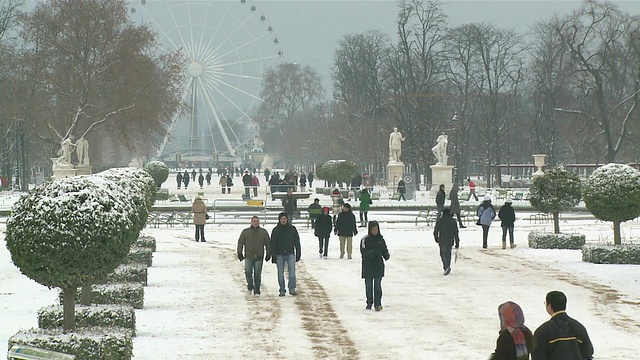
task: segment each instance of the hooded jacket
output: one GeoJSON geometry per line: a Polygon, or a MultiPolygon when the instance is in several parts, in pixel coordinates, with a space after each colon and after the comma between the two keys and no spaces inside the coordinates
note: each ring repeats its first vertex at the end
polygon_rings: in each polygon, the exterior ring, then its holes
{"type": "Polygon", "coordinates": [[[385,267],[384,261],[389,259],[390,257],[386,243],[380,232],[379,224],[375,221],[370,221],[368,225],[368,234],[361,239],[360,246],[360,250],[362,257],[362,278],[375,278],[384,277],[385,267]],[[374,236],[370,233],[373,226],[378,226],[378,234],[374,236]]]}
{"type": "Polygon", "coordinates": [[[329,214],[329,207],[324,207],[322,213],[316,218],[315,222],[315,226],[314,235],[318,237],[322,237],[325,238],[330,237],[332,229],[332,218],[329,214]]]}
{"type": "Polygon", "coordinates": [[[494,208],[490,201],[484,201],[479,206],[477,211],[477,215],[479,218],[479,225],[485,225],[490,226],[492,222],[496,215],[495,209],[494,208]]]}
{"type": "Polygon", "coordinates": [[[282,212],[278,216],[279,221],[282,217],[287,217],[288,220],[286,225],[281,225],[280,220],[273,230],[272,229],[270,247],[272,258],[273,260],[278,255],[287,255],[296,254],[296,261],[300,259],[301,255],[301,248],[299,235],[295,226],[291,225],[289,217],[286,213],[282,212]]]}
{"type": "Polygon", "coordinates": [[[501,227],[508,228],[513,227],[516,219],[514,210],[510,203],[506,203],[501,207],[499,211],[498,216],[501,221],[501,227]]]}
{"type": "Polygon", "coordinates": [[[337,219],[335,225],[335,230],[339,236],[352,237],[358,233],[355,215],[353,213],[349,207],[349,211],[342,211],[338,214],[337,219]]]}
{"type": "Polygon", "coordinates": [[[441,246],[446,246],[451,247],[454,245],[454,241],[457,247],[459,244],[459,234],[456,220],[453,217],[451,212],[444,210],[446,211],[436,222],[433,234],[436,242],[441,246]]]}

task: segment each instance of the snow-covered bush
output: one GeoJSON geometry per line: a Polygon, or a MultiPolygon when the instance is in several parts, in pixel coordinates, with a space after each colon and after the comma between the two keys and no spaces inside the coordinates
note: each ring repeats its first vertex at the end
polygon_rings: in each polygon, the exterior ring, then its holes
{"type": "Polygon", "coordinates": [[[621,245],[620,223],[637,218],[640,214],[640,171],[623,164],[614,164],[612,163],[596,169],[587,181],[584,188],[583,197],[586,206],[593,215],[600,220],[613,222],[614,236],[614,245],[621,245]]]}
{"type": "MultiPolygon", "coordinates": [[[[144,288],[142,284],[136,283],[119,283],[115,284],[100,284],[92,286],[91,293],[93,304],[101,304],[128,305],[132,306],[136,309],[142,309],[144,304],[144,288]]],[[[60,302],[64,305],[65,301],[62,292],[59,295],[60,302]]],[[[76,301],[79,301],[79,296],[77,294],[76,301]]]]}
{"type": "MultiPolygon", "coordinates": [[[[76,319],[76,328],[97,327],[120,327],[130,329],[135,337],[135,327],[136,321],[135,314],[135,310],[132,306],[116,305],[104,305],[82,306],[78,305],[75,309],[76,319]]],[[[61,328],[63,324],[63,307],[54,305],[41,308],[38,312],[38,326],[42,329],[52,329],[61,328]]]]}
{"type": "Polygon", "coordinates": [[[331,160],[324,163],[317,165],[316,170],[317,177],[332,183],[336,182],[343,183],[349,183],[353,177],[359,173],[359,169],[357,165],[351,161],[341,160],[331,160]]]}
{"type": "Polygon", "coordinates": [[[583,261],[598,264],[631,264],[640,265],[640,245],[636,244],[626,244],[622,245],[587,245],[582,248],[582,257],[583,261]]]}
{"type": "Polygon", "coordinates": [[[145,165],[144,170],[150,174],[154,181],[156,188],[160,188],[162,184],[166,181],[169,175],[169,169],[165,163],[160,161],[151,161],[145,165]]]}
{"type": "Polygon", "coordinates": [[[112,273],[108,274],[106,278],[98,283],[120,283],[137,282],[142,284],[145,286],[147,285],[148,273],[146,265],[136,264],[125,264],[117,267],[112,273]]]}
{"type": "Polygon", "coordinates": [[[539,249],[581,249],[585,243],[586,239],[585,235],[576,233],[570,234],[560,234],[545,232],[530,232],[528,236],[528,243],[530,248],[539,249]]]}
{"type": "Polygon", "coordinates": [[[146,235],[141,235],[138,239],[134,245],[138,247],[142,247],[149,248],[154,252],[156,251],[156,241],[154,237],[146,235]]]}
{"type": "Polygon", "coordinates": [[[7,221],[6,240],[13,262],[23,274],[45,286],[62,288],[68,300],[65,309],[65,330],[74,329],[74,301],[76,288],[93,283],[103,278],[121,264],[138,235],[130,219],[130,207],[126,203],[129,199],[108,179],[90,176],[61,179],[45,183],[22,196],[14,205],[10,217],[7,221]]]}
{"type": "Polygon", "coordinates": [[[65,334],[61,329],[33,329],[19,332],[9,339],[9,348],[15,344],[31,346],[48,350],[55,351],[67,354],[75,355],[76,359],[89,360],[130,360],[133,356],[133,335],[130,329],[111,327],[109,328],[89,328],[79,329],[65,334]]]}
{"type": "Polygon", "coordinates": [[[128,264],[138,264],[150,267],[152,266],[153,254],[152,250],[149,248],[139,247],[133,246],[130,251],[126,258],[125,263],[128,264]]]}
{"type": "Polygon", "coordinates": [[[581,196],[581,183],[579,178],[576,174],[572,174],[561,168],[557,168],[546,171],[543,176],[535,177],[529,191],[530,195],[530,203],[535,209],[543,213],[549,213],[553,214],[554,233],[560,233],[559,224],[559,213],[575,207],[580,202],[581,196]]]}

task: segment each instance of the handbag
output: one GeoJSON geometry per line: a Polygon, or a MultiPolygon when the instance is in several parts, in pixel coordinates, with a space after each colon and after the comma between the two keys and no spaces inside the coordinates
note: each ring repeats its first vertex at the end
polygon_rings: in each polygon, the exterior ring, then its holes
{"type": "Polygon", "coordinates": [[[205,218],[206,220],[210,219],[210,216],[207,214],[205,214],[205,218]]]}
{"type": "Polygon", "coordinates": [[[483,224],[480,223],[480,219],[478,219],[476,223],[476,225],[480,226],[483,224]]]}

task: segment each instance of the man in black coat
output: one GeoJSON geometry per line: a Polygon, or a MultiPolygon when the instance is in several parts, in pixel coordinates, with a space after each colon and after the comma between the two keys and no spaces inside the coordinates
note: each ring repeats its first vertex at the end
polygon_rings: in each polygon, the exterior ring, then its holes
{"type": "Polygon", "coordinates": [[[329,207],[324,207],[321,214],[315,219],[315,226],[314,235],[318,238],[319,242],[319,252],[320,256],[326,259],[328,255],[328,249],[329,239],[331,234],[333,221],[331,215],[329,215],[329,207]]]}
{"type": "Polygon", "coordinates": [[[282,203],[284,210],[284,211],[288,216],[291,223],[293,219],[295,212],[297,209],[297,199],[293,196],[291,188],[287,190],[287,195],[282,199],[282,203]]]}
{"type": "Polygon", "coordinates": [[[442,215],[436,222],[434,233],[434,237],[440,248],[440,254],[443,265],[444,274],[445,276],[449,274],[451,270],[450,266],[451,262],[451,250],[455,243],[456,250],[459,246],[459,240],[457,224],[449,208],[443,208],[442,215]]]}
{"type": "Polygon", "coordinates": [[[299,235],[296,228],[289,223],[289,219],[286,213],[283,212],[279,214],[279,221],[276,227],[272,230],[270,246],[272,262],[276,263],[277,267],[279,290],[279,296],[285,296],[286,292],[285,288],[284,267],[286,262],[288,272],[288,287],[290,295],[297,295],[296,285],[295,262],[299,261],[301,257],[301,248],[299,235]]]}
{"type": "Polygon", "coordinates": [[[355,216],[351,210],[351,205],[347,203],[342,206],[342,211],[339,213],[335,223],[334,233],[339,236],[340,246],[340,258],[343,259],[345,252],[345,243],[347,247],[347,253],[348,259],[352,259],[352,244],[353,236],[358,234],[356,220],[355,216]]]}
{"type": "Polygon", "coordinates": [[[437,218],[438,220],[441,216],[444,208],[446,197],[445,189],[445,185],[441,184],[439,187],[439,191],[437,192],[435,202],[436,202],[437,212],[437,218]]]}
{"type": "Polygon", "coordinates": [[[506,249],[506,239],[507,231],[509,234],[510,244],[510,248],[514,248],[517,246],[514,242],[514,223],[516,219],[514,210],[512,206],[512,201],[510,197],[507,197],[504,204],[499,211],[498,216],[501,221],[502,233],[502,249],[506,249]]]}
{"type": "Polygon", "coordinates": [[[244,176],[243,174],[242,180],[244,187],[245,190],[244,197],[248,199],[249,197],[250,199],[250,194],[251,180],[252,176],[250,175],[248,171],[245,171],[244,176]]]}
{"type": "Polygon", "coordinates": [[[398,201],[402,200],[406,201],[405,195],[406,191],[406,186],[405,182],[401,179],[398,183],[397,187],[398,197],[398,201]]]}
{"type": "Polygon", "coordinates": [[[584,326],[576,320],[570,317],[566,313],[566,307],[567,299],[565,294],[559,291],[551,291],[546,296],[545,302],[547,312],[551,315],[551,319],[544,323],[535,331],[534,336],[536,344],[532,353],[532,360],[592,360],[594,349],[587,332],[584,326]]]}

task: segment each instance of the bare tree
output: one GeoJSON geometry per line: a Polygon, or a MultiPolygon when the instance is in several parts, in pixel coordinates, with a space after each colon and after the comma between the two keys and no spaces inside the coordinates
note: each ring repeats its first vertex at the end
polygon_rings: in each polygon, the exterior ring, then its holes
{"type": "Polygon", "coordinates": [[[592,0],[587,0],[583,6],[571,15],[557,21],[553,24],[553,28],[560,38],[561,42],[573,61],[572,86],[575,90],[573,96],[577,99],[577,103],[559,104],[556,111],[572,114],[598,125],[599,131],[593,135],[593,140],[599,140],[606,150],[605,162],[614,162],[629,136],[629,129],[638,123],[637,107],[640,100],[640,19],[621,12],[611,3],[592,0]]]}
{"type": "Polygon", "coordinates": [[[2,41],[7,31],[15,27],[17,24],[20,13],[21,8],[24,4],[24,0],[0,0],[0,44],[2,44],[2,41]]]}

